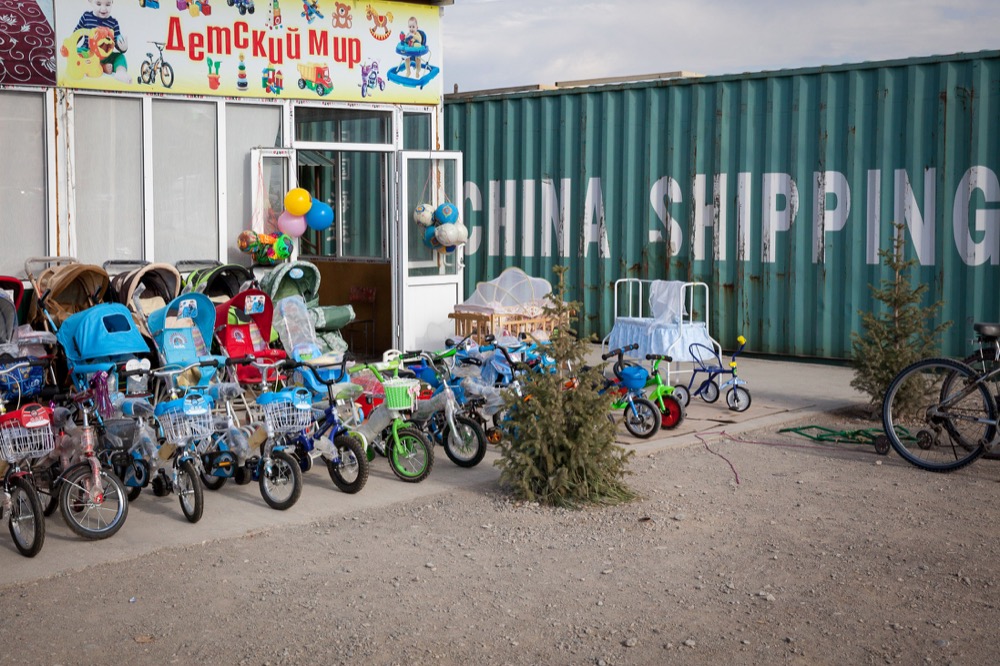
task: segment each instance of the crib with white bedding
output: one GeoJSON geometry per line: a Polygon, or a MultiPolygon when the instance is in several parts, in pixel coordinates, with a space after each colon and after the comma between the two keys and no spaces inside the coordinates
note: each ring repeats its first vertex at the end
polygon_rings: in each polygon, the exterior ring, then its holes
{"type": "Polygon", "coordinates": [[[644,361],[647,354],[661,354],[671,356],[673,360],[668,366],[666,380],[669,384],[676,384],[679,375],[690,373],[698,359],[692,356],[690,349],[692,344],[699,343],[721,355],[721,346],[709,333],[709,291],[706,283],[625,278],[615,281],[615,318],[612,330],[602,343],[602,351],[620,348],[634,343],[639,345],[637,350],[628,354],[644,361]]]}

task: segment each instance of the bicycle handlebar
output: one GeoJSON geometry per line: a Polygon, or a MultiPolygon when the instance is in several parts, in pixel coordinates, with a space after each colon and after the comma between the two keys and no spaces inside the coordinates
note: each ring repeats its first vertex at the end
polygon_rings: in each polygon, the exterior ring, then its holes
{"type": "Polygon", "coordinates": [[[607,360],[614,356],[618,356],[620,360],[624,353],[631,351],[636,350],[640,347],[637,343],[634,343],[618,349],[611,350],[601,356],[602,360],[607,360]]]}

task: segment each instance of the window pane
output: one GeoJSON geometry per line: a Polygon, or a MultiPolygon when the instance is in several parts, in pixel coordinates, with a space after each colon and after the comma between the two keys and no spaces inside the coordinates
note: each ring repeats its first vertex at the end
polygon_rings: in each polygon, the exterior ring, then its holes
{"type": "Polygon", "coordinates": [[[338,109],[307,107],[296,107],[294,111],[295,141],[352,143],[391,144],[391,113],[356,109],[338,109]]]}
{"type": "Polygon", "coordinates": [[[403,137],[403,141],[404,149],[411,150],[431,150],[431,114],[427,113],[403,113],[403,124],[404,128],[403,137]]]}
{"type": "Polygon", "coordinates": [[[0,154],[9,157],[4,161],[0,178],[0,207],[5,221],[4,232],[7,242],[0,243],[0,274],[20,276],[24,274],[23,265],[26,256],[48,255],[46,244],[46,161],[44,125],[43,119],[46,112],[43,94],[4,92],[0,97],[0,154]],[[6,226],[17,220],[17,243],[9,242],[10,229],[6,226]]]}
{"type": "Polygon", "coordinates": [[[109,259],[143,259],[142,140],[142,109],[140,100],[78,94],[75,98],[74,137],[76,187],[77,257],[83,263],[100,264],[109,259]]]}
{"type": "MultiPolygon", "coordinates": [[[[250,228],[252,217],[252,169],[250,149],[260,147],[280,147],[282,142],[281,131],[281,108],[276,106],[237,104],[226,104],[227,213],[227,261],[233,263],[250,264],[250,257],[236,248],[236,240],[240,231],[250,228]]],[[[281,213],[280,201],[276,212],[281,213]]]]}
{"type": "Polygon", "coordinates": [[[314,198],[328,202],[334,210],[335,224],[328,229],[320,232],[308,230],[302,238],[301,253],[324,256],[338,256],[338,238],[343,246],[343,257],[367,258],[384,258],[384,230],[388,216],[388,192],[390,186],[387,169],[388,153],[336,151],[314,151],[298,150],[298,184],[310,191],[314,198]]]}
{"type": "Polygon", "coordinates": [[[154,239],[155,261],[172,263],[186,259],[218,259],[217,171],[216,156],[217,136],[216,103],[182,102],[154,100],[152,109],[153,123],[154,239]]]}

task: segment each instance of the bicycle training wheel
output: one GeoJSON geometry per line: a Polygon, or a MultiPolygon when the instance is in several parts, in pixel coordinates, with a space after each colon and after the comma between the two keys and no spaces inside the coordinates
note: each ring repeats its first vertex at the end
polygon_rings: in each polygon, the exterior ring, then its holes
{"type": "Polygon", "coordinates": [[[369,473],[368,459],[359,439],[349,434],[337,436],[334,442],[337,457],[327,461],[329,475],[334,484],[343,492],[350,494],[356,493],[363,489],[368,479],[369,473]]]}
{"type": "Polygon", "coordinates": [[[94,491],[94,483],[92,471],[89,465],[83,464],[67,472],[61,483],[59,504],[62,515],[69,528],[78,535],[84,538],[97,540],[113,536],[124,525],[128,512],[128,504],[124,486],[114,475],[102,469],[100,473],[101,492],[94,491]]]}
{"type": "Polygon", "coordinates": [[[394,442],[390,433],[387,439],[388,457],[392,471],[401,480],[414,483],[424,480],[430,473],[434,462],[433,449],[426,438],[420,430],[410,425],[397,430],[398,441],[394,442]]]}
{"type": "Polygon", "coordinates": [[[899,455],[915,466],[933,472],[948,472],[966,466],[982,455],[996,433],[996,405],[984,382],[976,383],[977,373],[965,364],[951,359],[932,358],[919,361],[904,369],[890,384],[883,401],[883,425],[891,445],[899,455]]]}
{"type": "Polygon", "coordinates": [[[284,450],[271,451],[269,459],[263,461],[259,479],[260,491],[265,502],[272,508],[279,510],[285,510],[293,506],[301,496],[303,482],[299,465],[295,458],[284,450]]]}
{"type": "Polygon", "coordinates": [[[751,397],[749,392],[741,386],[736,386],[727,391],[726,401],[730,410],[738,412],[742,412],[747,410],[751,403],[751,397]]]}
{"type": "Polygon", "coordinates": [[[464,414],[458,414],[454,417],[457,433],[453,432],[450,425],[445,425],[443,436],[444,441],[443,445],[447,457],[455,464],[461,467],[471,468],[480,463],[484,457],[487,449],[487,442],[485,432],[475,420],[464,414]]]}
{"type": "Polygon", "coordinates": [[[26,557],[33,557],[39,553],[43,545],[45,537],[45,524],[42,504],[34,485],[26,477],[16,477],[11,479],[9,529],[10,533],[19,552],[26,557]]]}
{"type": "Polygon", "coordinates": [[[647,399],[636,397],[631,400],[631,404],[627,405],[624,410],[624,424],[629,433],[635,437],[647,440],[659,431],[661,423],[661,415],[658,408],[647,399]]]}
{"type": "Polygon", "coordinates": [[[202,485],[193,463],[189,460],[185,460],[179,467],[177,475],[177,486],[175,490],[179,498],[182,511],[189,522],[196,523],[200,520],[203,514],[204,500],[202,485]]]}

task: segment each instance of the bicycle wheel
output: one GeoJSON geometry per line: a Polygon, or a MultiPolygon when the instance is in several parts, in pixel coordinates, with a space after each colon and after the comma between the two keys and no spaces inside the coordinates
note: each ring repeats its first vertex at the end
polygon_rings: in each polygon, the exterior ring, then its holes
{"type": "Polygon", "coordinates": [[[150,61],[145,61],[141,64],[140,71],[139,80],[141,83],[148,84],[152,82],[153,71],[150,61]]]}
{"type": "Polygon", "coordinates": [[[350,494],[356,493],[363,489],[368,479],[369,473],[369,467],[368,460],[361,443],[357,438],[348,434],[339,436],[334,440],[334,446],[337,452],[337,457],[327,461],[329,474],[334,484],[343,492],[350,494]]]}
{"type": "Polygon", "coordinates": [[[976,382],[978,375],[972,368],[958,361],[942,358],[931,358],[916,362],[899,373],[889,385],[883,403],[883,426],[892,446],[900,456],[916,466],[929,471],[948,472],[966,466],[982,455],[996,433],[996,405],[985,384],[976,382]]]}
{"type": "Polygon", "coordinates": [[[172,67],[167,63],[163,61],[160,71],[160,79],[163,86],[169,89],[172,85],[174,81],[174,73],[172,67]]]}
{"type": "Polygon", "coordinates": [[[45,524],[42,505],[36,489],[29,479],[25,477],[15,477],[11,479],[10,500],[10,514],[8,524],[10,533],[19,552],[26,557],[33,557],[40,552],[45,538],[45,524]]]}
{"type": "Polygon", "coordinates": [[[700,391],[699,396],[707,403],[713,403],[718,400],[720,393],[718,385],[714,380],[706,380],[701,386],[699,390],[700,391]]]}
{"type": "Polygon", "coordinates": [[[212,491],[220,490],[226,483],[228,479],[227,477],[219,477],[207,474],[203,472],[200,475],[201,482],[205,489],[212,491]]]}
{"type": "Polygon", "coordinates": [[[747,410],[751,403],[751,398],[749,392],[741,386],[735,386],[727,392],[726,400],[729,409],[738,412],[742,412],[747,410]]]}
{"type": "Polygon", "coordinates": [[[419,482],[426,478],[431,471],[434,462],[433,449],[421,431],[413,426],[406,426],[397,431],[398,441],[392,441],[391,434],[387,443],[390,466],[394,474],[400,479],[407,482],[419,482]]]}
{"type": "Polygon", "coordinates": [[[647,399],[639,397],[631,398],[631,404],[624,408],[624,424],[629,433],[635,437],[647,440],[659,431],[661,423],[661,415],[657,407],[647,399]]]}
{"type": "Polygon", "coordinates": [[[663,395],[659,398],[657,406],[661,415],[661,428],[670,430],[677,427],[683,421],[684,415],[684,409],[679,401],[672,395],[663,395]]]}
{"type": "Polygon", "coordinates": [[[446,424],[443,433],[443,444],[446,455],[452,462],[461,467],[471,468],[479,464],[485,456],[487,445],[486,435],[481,426],[473,419],[465,415],[455,415],[455,422],[457,433],[453,433],[450,426],[446,424]]]}
{"type": "Polygon", "coordinates": [[[673,397],[677,399],[684,409],[690,404],[690,392],[687,387],[680,385],[673,386],[673,397]]]}
{"type": "Polygon", "coordinates": [[[271,452],[270,457],[262,462],[263,466],[259,478],[259,487],[263,498],[270,507],[277,510],[287,510],[295,504],[301,495],[303,482],[299,465],[295,458],[286,451],[281,450],[271,452]]]}
{"type": "Polygon", "coordinates": [[[60,510],[66,523],[71,530],[81,537],[94,540],[107,538],[114,535],[124,524],[128,513],[128,504],[124,486],[113,474],[101,469],[100,474],[102,493],[92,493],[93,485],[92,471],[87,463],[70,470],[62,479],[60,492],[60,510]]]}
{"type": "Polygon", "coordinates": [[[200,520],[203,514],[204,495],[198,474],[192,461],[186,459],[177,470],[177,484],[175,490],[179,498],[182,511],[189,522],[196,523],[200,520]]]}

